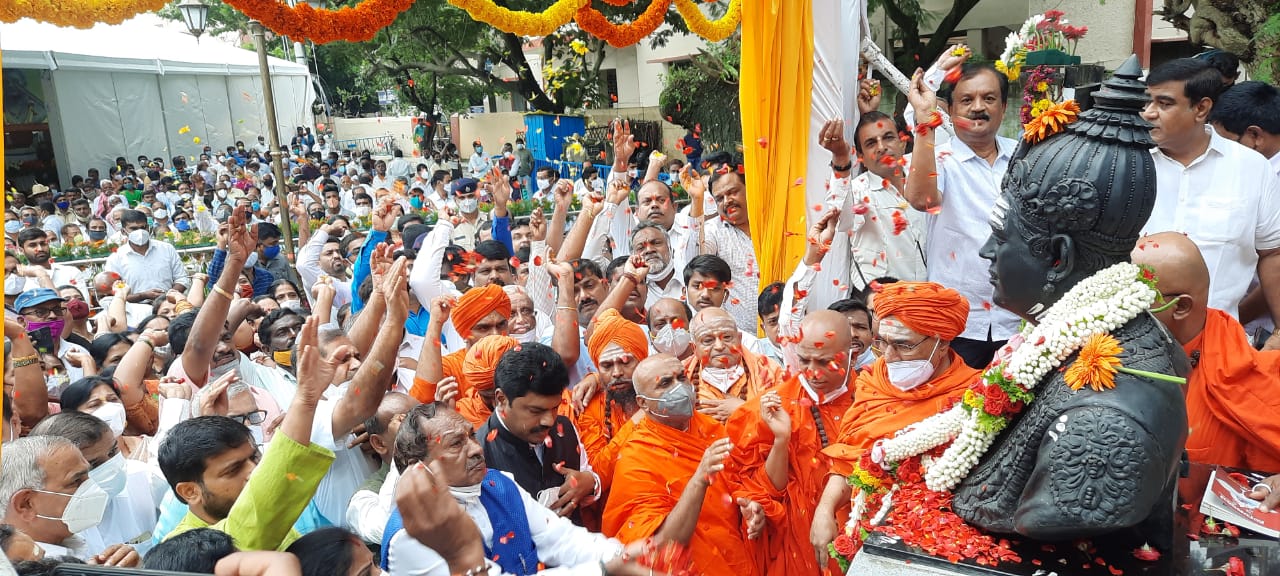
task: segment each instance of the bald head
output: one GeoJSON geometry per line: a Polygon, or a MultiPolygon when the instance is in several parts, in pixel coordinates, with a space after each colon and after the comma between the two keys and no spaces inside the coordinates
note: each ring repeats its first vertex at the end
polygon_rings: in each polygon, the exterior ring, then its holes
{"type": "Polygon", "coordinates": [[[655,354],[641,361],[637,366],[633,375],[633,383],[638,395],[653,397],[659,397],[665,388],[662,384],[670,384],[684,377],[683,365],[679,359],[669,354],[655,354]]]}
{"type": "Polygon", "coordinates": [[[800,349],[821,350],[846,350],[850,347],[851,341],[848,319],[842,313],[829,310],[822,310],[812,312],[805,316],[801,323],[801,333],[802,337],[799,345],[800,349]]]}
{"type": "Polygon", "coordinates": [[[1165,232],[1143,237],[1132,252],[1132,259],[1135,264],[1151,266],[1157,277],[1157,288],[1165,299],[1156,302],[1154,314],[1170,331],[1179,342],[1185,344],[1195,339],[1204,329],[1208,313],[1209,274],[1203,258],[1197,246],[1182,233],[1165,232]]]}
{"type": "Polygon", "coordinates": [[[1202,306],[1206,303],[1209,291],[1209,272],[1199,249],[1191,239],[1181,233],[1171,232],[1163,232],[1143,237],[1132,252],[1132,263],[1153,267],[1158,279],[1157,287],[1163,295],[1189,294],[1202,306]]]}
{"type": "Polygon", "coordinates": [[[848,320],[842,313],[829,310],[820,310],[808,314],[801,323],[801,339],[795,348],[795,359],[800,365],[787,368],[798,370],[812,388],[820,394],[834,393],[847,383],[852,373],[851,343],[852,338],[848,320]]]}
{"type": "Polygon", "coordinates": [[[731,314],[722,308],[716,307],[711,308],[705,308],[695,313],[690,325],[691,332],[695,334],[705,329],[717,328],[732,324],[736,328],[736,323],[731,314]]]}
{"type": "Polygon", "coordinates": [[[650,308],[647,317],[651,331],[655,331],[661,327],[657,324],[666,325],[676,319],[682,320],[683,324],[676,327],[690,328],[690,315],[687,305],[677,299],[665,297],[657,300],[650,308]]]}

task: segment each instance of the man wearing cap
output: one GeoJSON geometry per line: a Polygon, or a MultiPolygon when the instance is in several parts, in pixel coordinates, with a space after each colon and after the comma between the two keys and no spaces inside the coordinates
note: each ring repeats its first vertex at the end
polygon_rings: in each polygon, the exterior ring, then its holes
{"type": "Polygon", "coordinates": [[[476,245],[481,239],[481,230],[491,225],[489,215],[479,212],[478,180],[471,178],[462,178],[451,184],[461,218],[459,222],[453,225],[453,231],[452,242],[469,251],[474,250],[476,245]]]}
{"type": "Polygon", "coordinates": [[[826,544],[836,537],[836,510],[850,502],[850,486],[846,480],[856,462],[877,441],[907,426],[944,411],[962,399],[966,389],[978,381],[981,371],[967,366],[963,360],[950,346],[950,342],[964,331],[969,309],[968,300],[957,291],[932,282],[895,282],[876,295],[875,306],[879,338],[872,343],[882,357],[858,375],[854,388],[854,402],[843,418],[837,442],[824,450],[832,464],[826,487],[814,516],[813,545],[825,554],[826,544]]]}
{"type": "Polygon", "coordinates": [[[54,289],[43,287],[26,290],[15,300],[14,307],[27,331],[41,356],[38,360],[44,364],[46,384],[51,396],[57,397],[67,385],[82,378],[84,374],[81,366],[68,360],[68,356],[78,354],[83,358],[89,357],[86,349],[63,339],[63,334],[67,332],[65,300],[54,289]],[[49,336],[36,338],[36,332],[48,327],[49,336]],[[53,348],[46,350],[40,349],[43,343],[49,343],[53,348]]]}

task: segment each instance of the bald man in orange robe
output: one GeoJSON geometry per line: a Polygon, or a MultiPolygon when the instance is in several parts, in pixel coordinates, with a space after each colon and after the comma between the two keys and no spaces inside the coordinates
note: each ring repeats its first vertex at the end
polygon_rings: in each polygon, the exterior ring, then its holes
{"type": "Polygon", "coordinates": [[[1189,432],[1185,447],[1191,461],[1274,473],[1280,471],[1280,411],[1280,351],[1257,352],[1251,345],[1241,324],[1226,312],[1207,307],[1210,279],[1207,267],[1196,245],[1183,234],[1168,232],[1144,237],[1132,253],[1133,263],[1154,267],[1164,304],[1157,303],[1155,314],[1183,346],[1193,366],[1185,387],[1189,432]]]}
{"type": "Polygon", "coordinates": [[[833,460],[827,485],[815,514],[811,538],[815,553],[827,554],[827,545],[837,534],[837,510],[848,506],[852,491],[845,478],[852,472],[854,463],[878,440],[892,435],[903,428],[946,410],[962,399],[964,391],[979,380],[982,371],[968,367],[948,344],[965,329],[969,308],[968,300],[956,291],[931,282],[898,282],[887,285],[876,297],[875,306],[882,356],[859,375],[854,385],[854,401],[844,418],[838,441],[824,451],[833,460]],[[902,366],[914,366],[916,370],[901,370],[902,366]]]}
{"type": "Polygon", "coordinates": [[[712,417],[723,423],[748,400],[783,382],[782,370],[778,365],[745,349],[741,341],[741,334],[733,317],[722,308],[705,308],[694,315],[691,325],[693,354],[683,361],[687,375],[697,391],[699,411],[712,417]]]}
{"type": "Polygon", "coordinates": [[[634,421],[642,417],[639,411],[632,377],[637,365],[649,356],[648,341],[639,325],[626,319],[615,309],[608,309],[596,315],[594,328],[587,342],[587,349],[599,372],[590,374],[580,385],[599,385],[588,380],[603,380],[603,393],[594,394],[577,420],[580,440],[585,448],[592,468],[600,478],[603,487],[607,490],[611,485],[619,450],[633,430],[634,421]]]}
{"type": "Polygon", "coordinates": [[[801,323],[801,339],[793,345],[800,365],[789,367],[796,372],[780,385],[749,401],[728,420],[727,429],[734,445],[733,461],[741,466],[740,483],[733,495],[761,503],[768,521],[762,536],[763,547],[767,560],[764,573],[779,576],[823,574],[840,575],[839,566],[833,560],[818,561],[809,540],[813,514],[823,490],[831,462],[821,450],[836,440],[844,414],[853,402],[847,386],[854,373],[850,368],[852,339],[847,318],[838,312],[823,310],[809,313],[801,323]],[[761,404],[774,398],[790,420],[790,437],[781,437],[773,432],[761,404]]]}
{"type": "MultiPolygon", "coordinates": [[[[762,549],[749,541],[759,537],[765,523],[762,506],[744,498],[735,500],[731,494],[734,470],[725,468],[732,449],[723,426],[712,418],[694,411],[693,391],[678,357],[660,353],[638,364],[634,371],[635,388],[644,416],[636,425],[631,437],[621,449],[614,486],[604,514],[604,533],[627,543],[652,537],[689,545],[694,573],[716,576],[754,576],[762,572],[762,549]]],[[[790,424],[776,396],[765,403],[773,426],[785,435],[790,424]]]]}
{"type": "Polygon", "coordinates": [[[462,378],[466,350],[483,337],[492,334],[508,335],[507,323],[512,313],[512,305],[509,297],[500,285],[490,284],[485,286],[473,288],[451,303],[444,297],[440,297],[431,303],[430,319],[414,382],[409,394],[421,402],[428,403],[436,400],[436,389],[441,380],[451,377],[458,380],[460,397],[465,397],[470,389],[462,378]],[[457,333],[465,340],[466,347],[441,357],[439,344],[444,322],[452,318],[457,333]]]}

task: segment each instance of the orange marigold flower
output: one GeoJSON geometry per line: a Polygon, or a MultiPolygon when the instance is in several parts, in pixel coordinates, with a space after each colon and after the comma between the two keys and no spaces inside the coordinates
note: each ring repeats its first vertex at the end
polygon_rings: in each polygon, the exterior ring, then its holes
{"type": "Polygon", "coordinates": [[[1030,122],[1024,125],[1024,139],[1028,142],[1033,144],[1059,132],[1076,119],[1081,110],[1075,100],[1068,100],[1064,102],[1052,105],[1041,114],[1030,122]]]}
{"type": "Polygon", "coordinates": [[[1114,388],[1117,369],[1122,363],[1118,356],[1123,350],[1118,341],[1108,333],[1093,335],[1081,349],[1077,358],[1064,373],[1065,382],[1074,390],[1079,390],[1087,385],[1096,391],[1114,388]]]}

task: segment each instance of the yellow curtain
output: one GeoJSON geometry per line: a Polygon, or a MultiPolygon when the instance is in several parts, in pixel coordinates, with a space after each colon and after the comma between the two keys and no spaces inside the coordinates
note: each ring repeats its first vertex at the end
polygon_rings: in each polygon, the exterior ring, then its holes
{"type": "Polygon", "coordinates": [[[749,217],[762,288],[769,283],[786,280],[802,256],[805,248],[806,214],[805,187],[794,184],[806,174],[810,123],[813,56],[812,0],[749,0],[743,3],[740,95],[749,217]]]}

